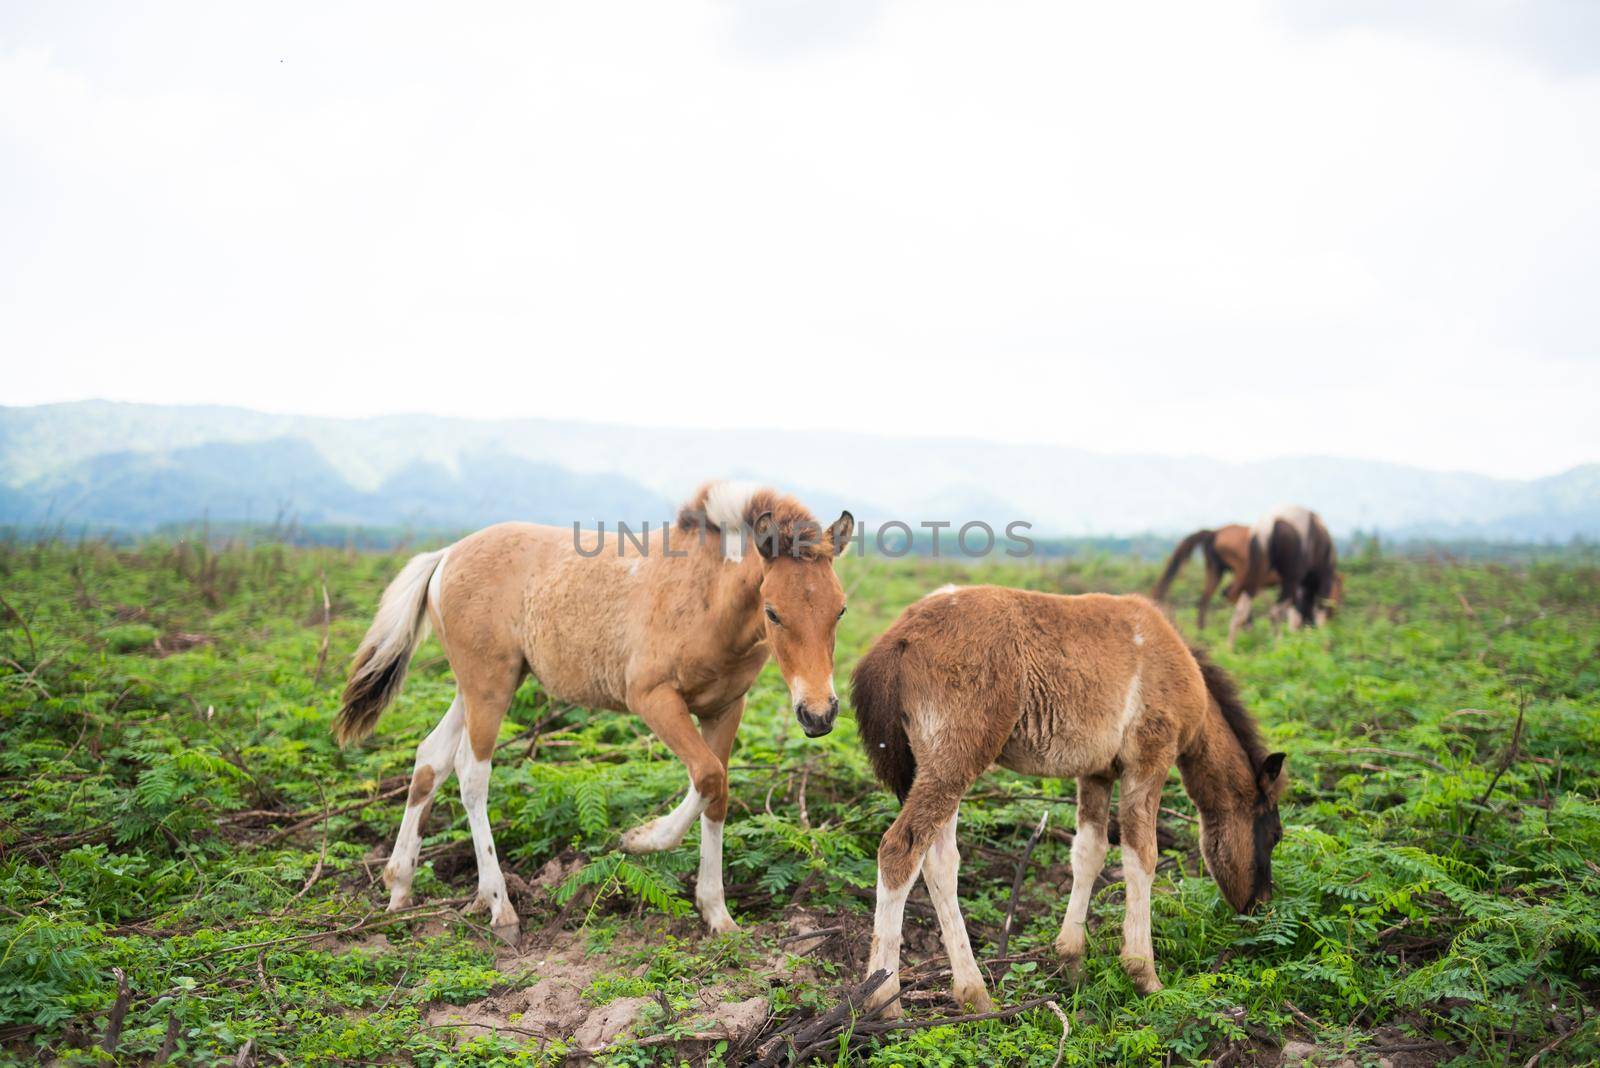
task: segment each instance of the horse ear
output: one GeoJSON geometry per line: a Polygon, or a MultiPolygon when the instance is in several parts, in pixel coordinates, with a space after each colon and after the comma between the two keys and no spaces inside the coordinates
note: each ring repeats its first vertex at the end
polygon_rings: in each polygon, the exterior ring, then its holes
{"type": "Polygon", "coordinates": [[[842,555],[848,546],[853,532],[854,524],[853,515],[846,509],[829,529],[830,540],[835,557],[842,555]]]}
{"type": "Polygon", "coordinates": [[[1263,761],[1257,775],[1258,786],[1263,793],[1275,797],[1286,758],[1286,754],[1282,752],[1276,752],[1268,755],[1263,761]]]}
{"type": "Polygon", "coordinates": [[[779,550],[778,541],[779,530],[769,509],[759,515],[752,526],[752,532],[756,547],[763,559],[770,561],[776,558],[779,550]]]}

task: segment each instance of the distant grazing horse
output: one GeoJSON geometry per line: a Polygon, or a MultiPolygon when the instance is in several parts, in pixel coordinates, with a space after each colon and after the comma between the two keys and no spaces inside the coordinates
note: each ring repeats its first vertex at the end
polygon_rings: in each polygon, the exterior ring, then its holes
{"type": "Polygon", "coordinates": [[[1156,606],[1142,598],[1094,594],[1072,597],[998,587],[944,588],[914,603],[875,643],[852,674],[852,698],[861,736],[878,778],[902,799],[902,811],[882,838],[878,856],[877,910],[868,973],[886,969],[891,976],[872,999],[897,1015],[899,956],[904,905],[919,872],[927,883],[951,965],[955,998],[982,1011],[991,1005],[957,903],[957,809],[977,777],[994,763],[1027,775],[1077,778],[1077,830],[1072,849],[1073,885],[1056,950],[1077,973],[1086,950],[1085,926],[1094,882],[1104,862],[1112,784],[1121,779],[1120,820],[1126,903],[1122,965],[1142,994],[1161,989],[1153,958],[1150,914],[1160,792],[1174,762],[1200,814],[1200,839],[1205,862],[1231,906],[1244,912],[1271,898],[1271,851],[1282,835],[1277,802],[1285,786],[1284,753],[1268,754],[1228,675],[1189,648],[1156,606]]]}
{"type": "MultiPolygon", "coordinates": [[[[1228,573],[1241,574],[1247,568],[1250,528],[1239,524],[1229,524],[1219,528],[1198,530],[1184,538],[1173,552],[1151,596],[1158,602],[1165,602],[1168,592],[1180,569],[1188,560],[1197,546],[1202,550],[1206,569],[1205,583],[1197,605],[1198,627],[1204,630],[1209,604],[1223,576],[1228,573]]],[[[1225,593],[1231,602],[1237,599],[1237,586],[1235,582],[1225,593]]],[[[1269,577],[1270,582],[1277,582],[1274,575],[1269,577]]]]}
{"type": "Polygon", "coordinates": [[[1230,646],[1249,617],[1254,597],[1276,582],[1280,593],[1270,615],[1275,622],[1286,617],[1291,631],[1305,624],[1322,625],[1328,620],[1329,606],[1342,593],[1342,582],[1338,574],[1335,549],[1330,534],[1319,516],[1304,507],[1286,504],[1264,514],[1250,530],[1247,562],[1235,579],[1236,602],[1228,636],[1230,646]]]}
{"type": "MultiPolygon", "coordinates": [[[[1205,582],[1197,604],[1197,626],[1204,630],[1209,604],[1223,576],[1230,573],[1236,577],[1222,593],[1235,607],[1235,619],[1230,627],[1229,642],[1233,641],[1238,629],[1248,622],[1251,601],[1263,588],[1280,587],[1280,603],[1294,599],[1293,587],[1286,593],[1273,563],[1271,533],[1280,518],[1287,522],[1299,544],[1313,546],[1313,554],[1298,553],[1303,562],[1315,557],[1315,545],[1324,541],[1329,549],[1326,570],[1317,572],[1317,583],[1326,582],[1326,589],[1316,595],[1316,603],[1301,616],[1320,626],[1337,607],[1342,597],[1342,578],[1335,566],[1331,540],[1316,514],[1295,506],[1285,506],[1264,517],[1254,528],[1236,524],[1192,532],[1177,545],[1150,596],[1163,603],[1174,580],[1197,546],[1202,550],[1206,568],[1205,582]],[[1252,573],[1251,555],[1257,529],[1267,532],[1260,558],[1266,565],[1265,574],[1252,573]],[[1274,525],[1265,526],[1270,518],[1274,525]]],[[[1294,548],[1283,542],[1278,549],[1280,556],[1296,556],[1294,548]]],[[[1285,613],[1280,606],[1272,612],[1275,621],[1285,613]]],[[[1297,628],[1300,622],[1291,615],[1291,628],[1297,628]]]]}
{"type": "Polygon", "coordinates": [[[357,651],[334,729],[342,745],[365,736],[402,685],[408,661],[432,624],[457,680],[457,695],[439,724],[419,747],[402,825],[384,873],[392,911],[408,906],[424,823],[438,788],[454,767],[472,834],[479,875],[476,908],[488,908],[494,933],[512,941],[520,929],[496,855],[486,809],[490,763],[503,717],[521,681],[532,673],[554,700],[637,714],[688,768],[688,796],[670,813],[627,832],[620,846],[635,854],[675,848],[696,818],[701,821],[701,857],[695,901],[713,933],[737,928],[725,905],[722,881],[722,835],[728,800],[728,761],[749,688],[770,655],[776,657],[804,733],[815,738],[830,731],[839,708],[832,677],[835,627],[844,610],[844,594],[831,563],[850,541],[854,521],[847,511],[825,531],[798,501],[763,488],[711,482],[683,507],[675,526],[636,540],[611,534],[568,529],[517,523],[494,525],[439,551],[414,556],[383,594],[374,622],[357,651]],[[747,533],[758,552],[744,553],[747,533]]]}

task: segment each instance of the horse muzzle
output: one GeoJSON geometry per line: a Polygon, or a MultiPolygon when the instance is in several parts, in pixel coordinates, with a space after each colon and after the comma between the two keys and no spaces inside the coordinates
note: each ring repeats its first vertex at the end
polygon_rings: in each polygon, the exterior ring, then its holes
{"type": "Polygon", "coordinates": [[[815,738],[823,736],[831,732],[839,710],[839,703],[837,697],[830,697],[824,706],[819,709],[817,705],[806,702],[797,703],[795,713],[804,732],[808,737],[815,738]]]}

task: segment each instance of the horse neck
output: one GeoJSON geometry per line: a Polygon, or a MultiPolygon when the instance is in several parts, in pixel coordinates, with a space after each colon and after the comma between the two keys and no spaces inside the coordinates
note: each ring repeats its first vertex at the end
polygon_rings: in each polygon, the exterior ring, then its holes
{"type": "Polygon", "coordinates": [[[1255,796],[1255,775],[1248,756],[1214,700],[1208,699],[1205,712],[1187,747],[1179,755],[1178,764],[1184,788],[1203,817],[1220,815],[1229,811],[1246,810],[1253,805],[1255,796]]]}
{"type": "Polygon", "coordinates": [[[758,554],[749,551],[739,562],[730,564],[721,558],[720,549],[713,545],[710,550],[718,554],[712,565],[708,623],[720,631],[727,647],[736,651],[743,651],[759,641],[764,632],[762,620],[760,589],[762,578],[762,564],[758,554]]]}

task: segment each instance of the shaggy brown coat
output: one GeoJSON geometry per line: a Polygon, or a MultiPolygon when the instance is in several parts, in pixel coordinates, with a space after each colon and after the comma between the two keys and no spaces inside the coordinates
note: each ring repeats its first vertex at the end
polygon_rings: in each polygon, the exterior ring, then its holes
{"type": "Polygon", "coordinates": [[[919,871],[928,881],[952,964],[957,999],[977,1007],[989,1004],[955,901],[955,820],[959,803],[977,777],[993,764],[1031,775],[1078,779],[1078,832],[1073,849],[1074,889],[1057,948],[1070,963],[1082,961],[1089,894],[1104,858],[1112,783],[1121,780],[1121,841],[1129,896],[1122,961],[1141,991],[1159,989],[1149,931],[1149,890],[1156,863],[1155,824],[1161,789],[1174,763],[1202,816],[1202,852],[1226,899],[1239,910],[1251,908],[1270,897],[1270,851],[1280,834],[1276,803],[1284,787],[1283,754],[1269,754],[1227,675],[1189,648],[1156,606],[1140,597],[1063,596],[997,587],[945,588],[913,604],[875,643],[853,672],[852,696],[862,741],[880,779],[903,800],[902,812],[882,838],[879,853],[879,912],[869,973],[885,967],[892,974],[877,1000],[896,999],[901,909],[919,871]]]}

